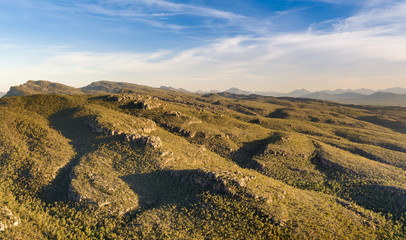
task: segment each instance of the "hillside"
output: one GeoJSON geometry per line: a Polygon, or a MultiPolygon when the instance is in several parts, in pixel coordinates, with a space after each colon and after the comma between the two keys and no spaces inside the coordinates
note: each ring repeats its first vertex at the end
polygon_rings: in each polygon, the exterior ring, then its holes
{"type": "Polygon", "coordinates": [[[57,83],[55,83],[47,81],[39,80],[41,81],[27,81],[26,83],[19,86],[15,86],[10,88],[10,90],[6,93],[5,97],[18,96],[30,95],[43,93],[56,94],[66,94],[70,95],[75,94],[82,94],[83,92],[79,89],[74,88],[72,87],[57,83]]]}
{"type": "MultiPolygon", "coordinates": [[[[406,235],[406,108],[396,107],[349,106],[319,100],[239,95],[231,93],[214,93],[202,95],[123,83],[98,82],[81,89],[79,95],[44,94],[2,98],[0,104],[0,160],[0,239],[404,239],[406,235]],[[84,91],[111,92],[90,95],[84,91]]],[[[71,94],[76,90],[69,87],[63,88],[71,94]]]]}
{"type": "MultiPolygon", "coordinates": [[[[25,96],[39,94],[58,94],[71,95],[88,94],[92,94],[128,92],[132,92],[132,90],[155,91],[159,91],[161,89],[155,89],[145,86],[129,83],[120,82],[102,81],[94,82],[87,86],[80,88],[76,88],[57,83],[46,81],[41,80],[35,81],[30,80],[23,84],[18,86],[11,87],[9,91],[5,95],[5,97],[18,96],[25,96]]],[[[163,90],[168,90],[179,91],[181,90],[169,89],[164,89],[160,88],[163,90]]]]}

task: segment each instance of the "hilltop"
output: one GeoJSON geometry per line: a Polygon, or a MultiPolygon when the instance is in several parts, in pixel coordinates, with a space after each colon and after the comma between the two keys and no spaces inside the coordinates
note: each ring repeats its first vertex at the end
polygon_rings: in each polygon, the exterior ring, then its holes
{"type": "MultiPolygon", "coordinates": [[[[87,86],[80,88],[76,88],[58,83],[51,82],[42,80],[34,81],[30,80],[23,84],[18,86],[11,87],[9,91],[5,95],[5,97],[19,96],[23,96],[39,94],[61,94],[68,95],[89,94],[112,93],[127,92],[131,92],[131,90],[136,90],[153,91],[154,89],[150,87],[129,83],[120,82],[102,81],[94,82],[87,86]]],[[[166,90],[176,90],[167,88],[166,90]]]]}
{"type": "Polygon", "coordinates": [[[133,84],[108,82],[95,82],[81,89],[55,85],[49,82],[32,82],[16,89],[28,95],[0,98],[0,173],[0,238],[13,239],[342,239],[404,239],[406,235],[405,222],[406,200],[406,107],[352,106],[314,99],[219,93],[196,94],[168,88],[155,88],[133,84]],[[34,90],[43,94],[30,95],[34,90]]]}
{"type": "Polygon", "coordinates": [[[10,89],[5,95],[5,97],[30,95],[43,93],[56,94],[79,94],[83,93],[82,91],[73,87],[67,86],[62,84],[39,80],[40,81],[31,81],[31,80],[19,86],[15,86],[10,88],[10,89]]]}

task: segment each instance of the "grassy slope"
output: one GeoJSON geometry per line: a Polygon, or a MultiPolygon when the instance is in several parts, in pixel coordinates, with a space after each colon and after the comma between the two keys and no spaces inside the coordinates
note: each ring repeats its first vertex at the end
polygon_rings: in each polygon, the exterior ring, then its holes
{"type": "Polygon", "coordinates": [[[389,115],[393,109],[354,108],[320,101],[282,99],[229,95],[224,96],[214,95],[200,97],[161,90],[154,91],[149,89],[138,89],[136,94],[121,94],[126,100],[119,102],[107,97],[42,95],[2,99],[0,104],[3,117],[0,122],[2,187],[1,204],[7,206],[21,219],[21,225],[1,233],[10,238],[26,237],[39,238],[117,238],[155,237],[162,238],[338,238],[347,237],[351,239],[395,238],[401,236],[404,222],[399,225],[392,222],[403,218],[405,207],[405,136],[402,131],[405,110],[396,108],[396,115],[389,115]],[[159,137],[163,147],[155,148],[135,142],[125,142],[123,135],[112,135],[95,132],[84,122],[96,119],[103,127],[122,132],[138,132],[150,137],[159,137]],[[131,102],[144,99],[143,95],[153,95],[152,99],[159,107],[145,110],[134,107],[131,102]],[[153,120],[155,130],[144,132],[142,126],[153,120]],[[377,120],[377,110],[384,115],[377,120]],[[79,201],[78,205],[72,204],[73,200],[79,201]]]}

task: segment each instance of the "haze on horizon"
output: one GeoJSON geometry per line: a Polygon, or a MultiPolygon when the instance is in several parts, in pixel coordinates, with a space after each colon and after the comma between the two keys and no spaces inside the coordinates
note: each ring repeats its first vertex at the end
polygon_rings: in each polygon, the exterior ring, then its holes
{"type": "Polygon", "coordinates": [[[259,0],[196,0],[190,1],[176,0],[88,0],[84,1],[72,0],[53,1],[49,0],[16,0],[12,1],[0,1],[0,91],[6,92],[10,86],[19,85],[31,79],[36,80],[43,79],[77,87],[81,87],[99,80],[121,81],[152,86],[166,85],[191,90],[227,89],[233,87],[253,91],[276,91],[285,92],[302,88],[310,90],[359,88],[382,89],[390,87],[406,87],[406,0],[362,0],[358,1],[340,0],[277,0],[273,1],[259,0]]]}

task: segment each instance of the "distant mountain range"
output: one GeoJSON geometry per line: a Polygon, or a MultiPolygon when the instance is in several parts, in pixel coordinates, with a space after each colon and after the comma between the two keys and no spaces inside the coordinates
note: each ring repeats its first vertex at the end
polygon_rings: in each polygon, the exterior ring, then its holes
{"type": "MultiPolygon", "coordinates": [[[[312,92],[305,89],[301,89],[286,93],[282,93],[273,91],[261,92],[258,91],[254,92],[243,90],[233,87],[224,92],[242,95],[249,95],[253,94],[258,95],[276,97],[285,97],[304,98],[324,100],[348,104],[372,105],[393,106],[399,106],[406,107],[406,89],[397,87],[395,88],[389,88],[377,91],[363,88],[354,90],[350,89],[338,89],[333,91],[327,90],[312,92]]],[[[42,80],[36,81],[30,80],[24,84],[12,87],[6,94],[0,92],[0,97],[4,95],[6,97],[48,93],[53,94],[65,94],[69,95],[84,94],[95,94],[128,92],[140,90],[147,91],[172,91],[176,92],[193,93],[182,88],[178,89],[172,87],[162,86],[159,89],[146,86],[129,83],[105,81],[94,82],[87,86],[80,88],[76,88],[61,84],[42,80]]],[[[203,94],[208,92],[199,91],[194,94],[203,94]]],[[[210,93],[215,93],[220,91],[211,90],[210,93]]]]}
{"type": "Polygon", "coordinates": [[[265,96],[282,97],[286,97],[305,98],[325,100],[349,104],[375,105],[392,106],[406,106],[406,89],[398,87],[393,88],[389,88],[377,91],[363,88],[354,90],[350,89],[342,90],[344,89],[338,89],[333,91],[329,90],[325,90],[321,91],[311,92],[305,89],[296,90],[288,93],[283,93],[271,91],[267,92],[253,92],[242,90],[234,87],[224,91],[227,92],[237,94],[248,95],[253,94],[265,96]]]}
{"type": "Polygon", "coordinates": [[[394,94],[406,95],[406,88],[395,87],[393,88],[389,88],[381,90],[375,90],[367,89],[363,88],[354,90],[352,89],[337,89],[333,91],[329,90],[325,90],[312,92],[305,89],[295,90],[291,92],[285,93],[278,92],[274,91],[255,91],[255,92],[243,90],[233,87],[225,91],[231,93],[248,95],[250,94],[254,94],[266,96],[285,97],[305,97],[322,96],[325,94],[341,97],[340,95],[344,94],[350,97],[358,97],[362,95],[370,95],[374,93],[381,92],[396,93],[394,94]],[[354,95],[348,94],[353,93],[354,95]]]}
{"type": "Polygon", "coordinates": [[[4,96],[6,93],[2,92],[0,92],[0,97],[4,96]]]}

